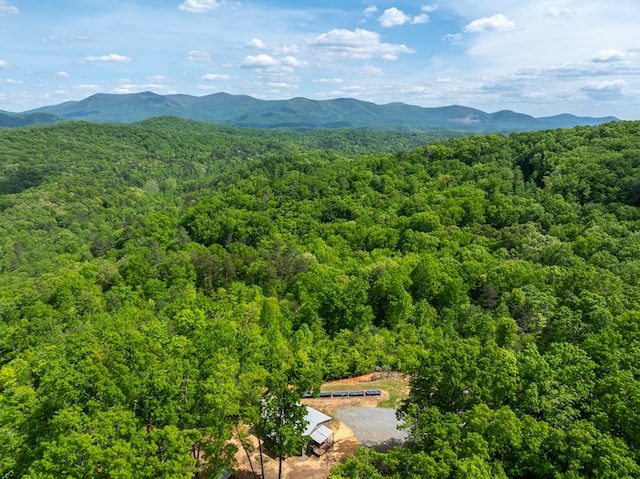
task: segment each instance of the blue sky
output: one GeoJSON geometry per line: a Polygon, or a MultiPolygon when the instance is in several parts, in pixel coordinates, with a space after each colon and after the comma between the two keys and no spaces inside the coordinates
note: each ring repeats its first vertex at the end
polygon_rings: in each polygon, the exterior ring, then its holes
{"type": "Polygon", "coordinates": [[[446,0],[435,3],[412,1],[337,1],[129,0],[0,0],[0,110],[16,112],[71,100],[79,100],[96,93],[130,93],[149,90],[161,94],[179,93],[200,96],[221,91],[264,99],[352,97],[381,104],[398,101],[421,106],[465,105],[491,112],[508,109],[539,116],[567,113],[595,116],[615,115],[623,119],[640,119],[640,8],[636,0],[446,0]]]}

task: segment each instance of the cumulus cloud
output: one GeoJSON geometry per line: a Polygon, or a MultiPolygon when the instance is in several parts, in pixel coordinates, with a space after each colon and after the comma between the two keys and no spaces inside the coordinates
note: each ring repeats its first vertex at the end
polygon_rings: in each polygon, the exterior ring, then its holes
{"type": "Polygon", "coordinates": [[[352,31],[341,29],[334,29],[317,37],[310,42],[311,46],[315,47],[325,55],[334,59],[367,59],[375,57],[379,57],[389,60],[396,60],[401,53],[414,53],[414,50],[402,44],[396,44],[382,43],[380,34],[363,29],[356,29],[352,31]]]}
{"type": "Polygon", "coordinates": [[[384,27],[389,28],[406,24],[424,24],[430,22],[430,18],[426,11],[432,11],[436,6],[423,6],[421,11],[425,12],[413,17],[410,15],[395,7],[390,8],[385,10],[383,14],[378,19],[379,23],[384,27]]]}
{"type": "Polygon", "coordinates": [[[635,54],[632,52],[624,52],[613,48],[609,48],[611,49],[602,50],[597,53],[593,61],[603,63],[621,61],[629,58],[635,54]]]}
{"type": "Polygon", "coordinates": [[[378,12],[379,10],[377,6],[373,5],[368,7],[363,10],[363,14],[366,16],[370,16],[378,12]]]}
{"type": "Polygon", "coordinates": [[[283,58],[275,58],[266,54],[262,54],[254,56],[249,56],[245,57],[240,65],[243,68],[251,69],[255,70],[260,78],[273,82],[285,82],[290,83],[299,81],[298,77],[293,76],[296,67],[303,67],[307,64],[292,56],[286,56],[283,58]]]}
{"type": "Polygon", "coordinates": [[[18,15],[20,12],[18,8],[14,6],[10,5],[4,0],[0,0],[0,17],[3,17],[7,15],[18,15]]]}
{"type": "Polygon", "coordinates": [[[242,67],[249,68],[260,68],[271,67],[275,66],[280,65],[280,62],[276,59],[266,54],[262,54],[255,56],[246,56],[241,64],[242,67]]]}
{"type": "Polygon", "coordinates": [[[266,43],[261,40],[257,38],[254,38],[245,44],[249,47],[251,47],[259,49],[266,49],[267,47],[266,43]]]}
{"type": "Polygon", "coordinates": [[[23,82],[22,80],[18,80],[12,79],[7,78],[6,80],[5,78],[5,83],[12,85],[18,85],[23,84],[23,82]]]}
{"type": "Polygon", "coordinates": [[[428,14],[424,13],[423,14],[417,15],[413,18],[412,23],[413,24],[425,24],[430,22],[430,18],[428,14]]]}
{"type": "Polygon", "coordinates": [[[585,93],[592,98],[597,99],[614,99],[622,96],[622,91],[628,84],[624,79],[617,79],[615,80],[595,81],[587,83],[588,84],[581,88],[581,91],[585,93]]]}
{"type": "Polygon", "coordinates": [[[286,65],[294,67],[304,67],[308,66],[307,62],[303,61],[300,60],[293,56],[286,56],[282,58],[281,63],[284,65],[286,65]]]}
{"type": "Polygon", "coordinates": [[[428,13],[430,13],[436,11],[438,8],[438,4],[432,4],[430,5],[423,5],[422,7],[422,11],[428,13]]]}
{"type": "Polygon", "coordinates": [[[205,51],[197,50],[192,50],[186,55],[187,60],[202,63],[211,62],[212,58],[210,53],[205,51]]]}
{"type": "Polygon", "coordinates": [[[267,51],[273,55],[287,55],[299,53],[299,49],[297,45],[284,45],[273,42],[264,42],[262,39],[254,38],[245,44],[248,47],[267,51]]]}
{"type": "Polygon", "coordinates": [[[10,70],[12,69],[11,65],[7,62],[3,60],[0,60],[0,70],[10,70]]]}
{"type": "Polygon", "coordinates": [[[54,74],[53,77],[63,79],[70,78],[70,74],[69,73],[64,71],[61,71],[54,74]]]}
{"type": "Polygon", "coordinates": [[[382,26],[388,28],[396,26],[399,26],[411,21],[411,17],[402,11],[395,7],[384,10],[383,15],[378,18],[378,20],[382,26]]]}
{"type": "Polygon", "coordinates": [[[112,53],[108,55],[96,56],[87,56],[83,57],[82,61],[86,63],[104,62],[127,63],[133,60],[129,57],[117,54],[112,53]]]}
{"type": "Polygon", "coordinates": [[[210,73],[202,76],[201,79],[208,81],[225,81],[230,80],[230,76],[225,74],[216,74],[210,73]]]}
{"type": "Polygon", "coordinates": [[[228,3],[224,0],[186,0],[178,6],[179,10],[192,13],[205,13],[217,9],[222,6],[228,3]]]}
{"type": "Polygon", "coordinates": [[[472,33],[499,32],[504,32],[516,30],[516,23],[500,13],[495,15],[474,20],[464,27],[464,31],[472,33]]]}

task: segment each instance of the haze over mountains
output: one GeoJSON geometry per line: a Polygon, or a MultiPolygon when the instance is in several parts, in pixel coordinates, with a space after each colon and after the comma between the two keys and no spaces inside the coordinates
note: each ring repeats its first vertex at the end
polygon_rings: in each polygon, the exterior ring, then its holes
{"type": "Polygon", "coordinates": [[[295,98],[287,100],[260,100],[249,96],[218,93],[200,97],[180,94],[170,95],[160,95],[150,92],[129,94],[96,94],[80,101],[73,101],[18,113],[0,112],[0,126],[15,127],[30,125],[44,125],[67,121],[78,121],[132,123],[154,117],[169,115],[187,119],[240,127],[268,128],[316,129],[355,128],[360,129],[434,131],[452,130],[476,133],[526,131],[599,124],[618,120],[612,116],[597,118],[576,116],[568,114],[536,118],[532,116],[507,110],[492,113],[457,105],[443,107],[427,108],[400,103],[393,103],[381,105],[349,98],[317,101],[304,98],[295,98]]]}

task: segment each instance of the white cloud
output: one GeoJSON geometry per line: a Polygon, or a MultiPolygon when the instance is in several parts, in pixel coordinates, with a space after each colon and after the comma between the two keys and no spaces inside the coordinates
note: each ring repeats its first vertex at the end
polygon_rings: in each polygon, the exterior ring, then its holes
{"type": "Polygon", "coordinates": [[[402,44],[397,44],[381,43],[381,34],[363,29],[356,29],[353,31],[341,29],[334,29],[317,37],[310,42],[312,46],[318,49],[328,57],[336,59],[368,59],[374,57],[379,57],[389,60],[396,60],[401,53],[414,53],[414,50],[402,44]]]}
{"type": "Polygon", "coordinates": [[[227,3],[226,1],[212,0],[186,0],[181,4],[179,5],[178,9],[182,11],[193,13],[205,13],[219,8],[227,3]]]}
{"type": "Polygon", "coordinates": [[[447,34],[443,36],[443,39],[449,41],[458,41],[462,39],[462,34],[458,33],[453,33],[455,34],[447,34]]]}
{"type": "Polygon", "coordinates": [[[373,5],[366,8],[365,8],[363,12],[365,16],[370,16],[378,12],[379,10],[377,6],[373,5]]]}
{"type": "Polygon", "coordinates": [[[425,14],[416,15],[413,19],[411,24],[425,24],[430,22],[430,19],[429,15],[425,13],[425,14]]]}
{"type": "Polygon", "coordinates": [[[121,55],[112,53],[113,54],[98,56],[89,56],[83,57],[82,61],[86,63],[105,62],[125,63],[132,62],[132,59],[126,56],[121,55]]]}
{"type": "MultiPolygon", "coordinates": [[[[425,24],[430,21],[430,17],[426,12],[412,17],[396,7],[392,7],[385,10],[383,14],[377,19],[383,27],[389,28],[403,25],[409,23],[414,24],[425,24]]],[[[436,6],[423,6],[423,12],[432,11],[436,6]]]]}
{"type": "Polygon", "coordinates": [[[210,73],[202,76],[201,79],[209,81],[225,81],[230,80],[231,76],[224,74],[216,74],[210,73]]]}
{"type": "Polygon", "coordinates": [[[7,15],[18,15],[20,12],[18,8],[14,6],[10,5],[4,0],[0,0],[0,17],[3,17],[7,15]]]}
{"type": "Polygon", "coordinates": [[[267,47],[266,43],[265,43],[261,40],[257,38],[254,38],[245,44],[249,47],[251,47],[259,49],[266,49],[267,47]]]}
{"type": "Polygon", "coordinates": [[[382,70],[376,67],[371,65],[366,66],[360,70],[361,73],[368,76],[381,76],[385,73],[382,70]]]}
{"type": "Polygon", "coordinates": [[[554,79],[559,81],[583,79],[588,77],[595,78],[608,77],[622,75],[640,75],[640,67],[636,66],[628,66],[624,64],[613,64],[598,62],[579,62],[575,63],[568,63],[543,67],[525,69],[517,73],[520,77],[554,79]]]}
{"type": "Polygon", "coordinates": [[[430,13],[436,11],[438,8],[438,4],[432,4],[430,5],[423,5],[422,7],[422,11],[428,13],[430,13]]]}
{"type": "Polygon", "coordinates": [[[628,84],[625,80],[621,79],[615,79],[617,80],[594,81],[587,83],[587,85],[582,88],[582,91],[592,94],[606,95],[619,94],[624,87],[628,86],[628,84]]]}
{"type": "Polygon", "coordinates": [[[255,70],[259,78],[272,82],[284,82],[288,83],[295,82],[300,82],[299,78],[293,75],[295,70],[294,67],[305,66],[305,63],[299,61],[294,57],[275,58],[266,54],[261,54],[256,56],[249,56],[245,57],[240,65],[243,68],[251,69],[255,70]]]}
{"type": "Polygon", "coordinates": [[[587,83],[581,90],[593,99],[608,100],[619,98],[622,96],[622,91],[628,84],[627,82],[621,79],[613,80],[595,81],[587,83]]]}
{"type": "Polygon", "coordinates": [[[186,56],[187,60],[197,62],[204,63],[212,61],[211,53],[205,51],[197,50],[192,50],[186,56]]]}
{"type": "Polygon", "coordinates": [[[268,82],[267,85],[271,88],[280,88],[291,89],[298,88],[298,86],[296,85],[292,85],[286,82],[268,82]]]}
{"type": "Polygon", "coordinates": [[[67,72],[61,71],[56,73],[52,76],[55,78],[59,78],[63,79],[70,78],[70,74],[67,72]]]}
{"type": "Polygon", "coordinates": [[[307,62],[299,60],[295,57],[291,56],[286,56],[282,58],[281,62],[283,65],[287,65],[293,67],[304,67],[308,66],[307,62]]]}
{"type": "Polygon", "coordinates": [[[251,68],[258,68],[271,67],[280,65],[280,62],[276,59],[266,54],[262,54],[255,56],[246,56],[241,64],[242,67],[251,68]]]}
{"type": "Polygon", "coordinates": [[[161,83],[149,83],[140,85],[133,83],[128,79],[122,79],[118,80],[118,86],[111,90],[112,93],[121,94],[133,93],[145,91],[149,91],[160,92],[164,94],[172,94],[177,92],[170,87],[161,83]]]}
{"type": "Polygon", "coordinates": [[[323,98],[349,97],[353,98],[357,98],[361,96],[364,91],[363,87],[359,85],[352,85],[348,86],[345,86],[337,90],[332,91],[327,93],[323,93],[317,94],[318,97],[323,98]]]}
{"type": "Polygon", "coordinates": [[[0,60],[0,70],[11,70],[12,68],[12,66],[10,64],[3,60],[0,60]]]}
{"type": "Polygon", "coordinates": [[[287,55],[299,53],[299,49],[297,45],[284,45],[273,42],[267,43],[258,38],[254,38],[245,44],[248,47],[267,51],[273,55],[287,55]]]}
{"type": "Polygon", "coordinates": [[[7,84],[14,85],[18,85],[23,84],[23,82],[22,80],[6,79],[5,82],[7,84]]]}
{"type": "Polygon", "coordinates": [[[464,27],[464,31],[473,33],[496,32],[504,32],[516,30],[516,23],[500,13],[495,15],[474,20],[464,27]]]}
{"type": "Polygon", "coordinates": [[[313,83],[326,84],[341,84],[343,83],[343,79],[339,78],[320,78],[322,79],[317,79],[313,80],[313,83]]]}
{"type": "MultiPolygon", "coordinates": [[[[516,29],[509,33],[508,42],[500,32],[480,34],[463,33],[464,37],[461,46],[465,48],[465,61],[459,65],[447,64],[440,69],[446,76],[463,75],[473,72],[476,78],[489,77],[517,72],[533,66],[542,72],[539,83],[527,86],[556,92],[562,89],[573,92],[572,102],[579,97],[584,101],[584,94],[579,91],[586,82],[604,76],[611,78],[624,78],[631,83],[629,75],[637,75],[632,71],[620,72],[623,67],[630,69],[636,64],[636,70],[639,66],[637,61],[640,55],[625,58],[621,61],[614,61],[615,55],[605,62],[607,55],[596,53],[612,47],[624,52],[633,52],[632,46],[638,45],[637,24],[640,13],[636,0],[621,0],[614,8],[595,0],[585,0],[581,2],[550,0],[541,3],[529,2],[522,3],[498,0],[490,6],[510,20],[517,22],[516,29]],[[550,16],[546,11],[546,5],[570,6],[574,10],[569,18],[550,16]],[[552,75],[552,79],[561,78],[562,82],[550,81],[543,75],[552,75]],[[582,75],[582,83],[578,82],[578,75],[582,75]]],[[[468,9],[474,9],[468,21],[485,16],[469,0],[461,0],[468,9]]],[[[587,112],[586,103],[579,103],[574,109],[587,112]]]]}
{"type": "Polygon", "coordinates": [[[388,28],[396,26],[400,26],[406,23],[411,21],[411,16],[407,15],[402,11],[395,7],[384,10],[383,15],[378,18],[378,20],[382,26],[388,28]]]}
{"type": "Polygon", "coordinates": [[[625,52],[612,48],[608,49],[599,51],[593,61],[602,63],[620,61],[624,60],[635,55],[633,52],[625,52]]]}

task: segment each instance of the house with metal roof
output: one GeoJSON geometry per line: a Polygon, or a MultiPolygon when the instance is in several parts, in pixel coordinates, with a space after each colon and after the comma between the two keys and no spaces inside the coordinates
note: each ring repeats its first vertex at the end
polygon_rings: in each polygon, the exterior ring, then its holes
{"type": "Polygon", "coordinates": [[[307,425],[303,435],[310,437],[310,442],[306,452],[313,454],[321,455],[333,446],[334,438],[334,431],[326,425],[331,419],[331,417],[307,405],[307,413],[305,419],[307,425]]]}

